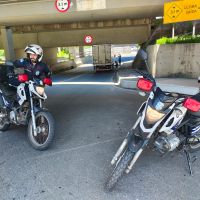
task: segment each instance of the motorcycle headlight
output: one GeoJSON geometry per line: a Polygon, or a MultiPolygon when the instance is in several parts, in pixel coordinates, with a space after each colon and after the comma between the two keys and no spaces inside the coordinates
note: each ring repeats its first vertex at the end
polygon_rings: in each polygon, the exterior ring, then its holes
{"type": "Polygon", "coordinates": [[[157,111],[153,109],[149,106],[148,105],[145,118],[148,124],[153,124],[160,120],[164,115],[164,114],[157,111]]]}
{"type": "Polygon", "coordinates": [[[43,96],[44,94],[44,87],[42,87],[36,86],[36,91],[39,95],[43,96]]]}

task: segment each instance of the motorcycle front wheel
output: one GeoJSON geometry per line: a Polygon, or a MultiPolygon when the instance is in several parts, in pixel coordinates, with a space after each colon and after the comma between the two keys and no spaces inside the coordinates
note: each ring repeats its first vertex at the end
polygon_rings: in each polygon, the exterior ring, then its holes
{"type": "Polygon", "coordinates": [[[113,188],[117,183],[123,175],[129,164],[133,158],[135,154],[128,149],[127,149],[125,153],[123,155],[119,162],[117,164],[108,180],[105,186],[107,190],[112,190],[113,188]]]}
{"type": "Polygon", "coordinates": [[[33,126],[32,121],[32,119],[29,120],[28,129],[28,138],[30,143],[34,149],[39,150],[45,150],[49,147],[53,140],[55,129],[55,124],[54,120],[52,116],[49,112],[47,112],[41,111],[43,112],[38,112],[35,117],[36,122],[37,136],[34,136],[33,126]]]}

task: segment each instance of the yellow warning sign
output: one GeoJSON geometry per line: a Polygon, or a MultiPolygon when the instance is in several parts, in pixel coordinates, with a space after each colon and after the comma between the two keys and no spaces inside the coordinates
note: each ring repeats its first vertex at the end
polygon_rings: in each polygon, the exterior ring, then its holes
{"type": "Polygon", "coordinates": [[[200,20],[200,0],[191,0],[189,1],[185,0],[183,1],[179,1],[169,2],[164,4],[164,24],[171,23],[179,22],[196,20],[200,20]]]}

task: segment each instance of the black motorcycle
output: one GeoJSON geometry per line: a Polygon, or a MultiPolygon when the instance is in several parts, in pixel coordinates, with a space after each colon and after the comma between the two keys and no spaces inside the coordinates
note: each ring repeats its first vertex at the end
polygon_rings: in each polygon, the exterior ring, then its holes
{"type": "MultiPolygon", "coordinates": [[[[49,113],[47,109],[43,107],[43,101],[47,99],[45,92],[45,85],[51,86],[52,82],[50,78],[45,78],[42,80],[34,79],[30,80],[28,76],[23,69],[19,69],[15,70],[15,74],[18,78],[20,85],[16,88],[11,87],[6,80],[1,81],[0,86],[0,131],[5,131],[9,129],[10,124],[21,125],[28,125],[28,138],[31,144],[35,149],[40,150],[44,150],[48,148],[52,142],[54,135],[55,130],[54,125],[55,123],[51,113],[49,113]]],[[[1,65],[1,71],[5,71],[6,67],[10,67],[5,65],[1,65]]],[[[6,77],[4,74],[4,78],[6,77]]]]}
{"type": "Polygon", "coordinates": [[[124,174],[130,172],[139,157],[147,146],[154,149],[160,153],[165,154],[173,151],[177,149],[180,151],[184,151],[186,155],[190,172],[192,175],[191,161],[192,159],[190,155],[191,151],[195,151],[200,149],[200,99],[200,95],[198,94],[192,97],[186,95],[175,93],[165,93],[158,87],[157,87],[155,79],[148,73],[136,71],[144,78],[139,78],[137,84],[141,94],[149,93],[148,99],[142,104],[137,113],[138,119],[127,135],[114,156],[111,162],[115,167],[111,175],[106,182],[106,189],[111,190],[124,174]]]}

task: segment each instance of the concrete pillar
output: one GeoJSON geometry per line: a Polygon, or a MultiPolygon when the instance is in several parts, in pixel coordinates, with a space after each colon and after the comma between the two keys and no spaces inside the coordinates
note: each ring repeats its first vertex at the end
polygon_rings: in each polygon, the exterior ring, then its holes
{"type": "Polygon", "coordinates": [[[84,57],[84,46],[79,46],[79,54],[80,58],[84,57]]]}
{"type": "Polygon", "coordinates": [[[76,56],[75,52],[75,48],[73,47],[69,47],[70,59],[73,59],[74,60],[76,56]]]}
{"type": "Polygon", "coordinates": [[[15,49],[15,57],[16,59],[25,58],[26,56],[25,51],[24,53],[24,49],[15,49]]]}
{"type": "Polygon", "coordinates": [[[6,60],[15,60],[15,55],[14,51],[13,38],[12,31],[11,29],[7,27],[3,27],[1,30],[1,35],[3,43],[3,47],[5,51],[5,56],[6,60]]]}
{"type": "Polygon", "coordinates": [[[49,66],[52,70],[53,66],[57,63],[57,47],[55,48],[43,48],[44,52],[43,59],[42,61],[49,65],[49,66]]]}

